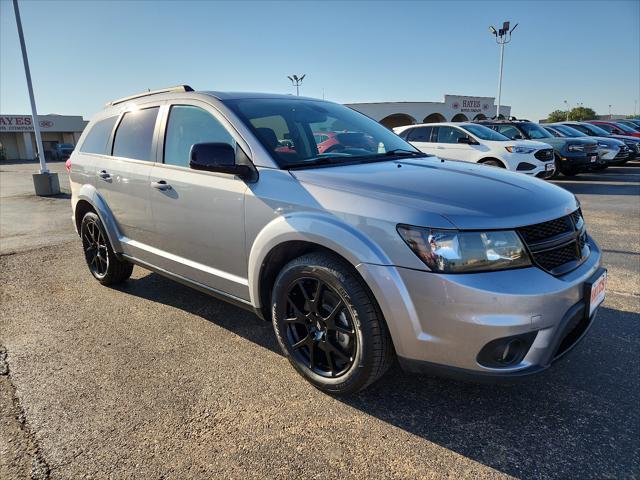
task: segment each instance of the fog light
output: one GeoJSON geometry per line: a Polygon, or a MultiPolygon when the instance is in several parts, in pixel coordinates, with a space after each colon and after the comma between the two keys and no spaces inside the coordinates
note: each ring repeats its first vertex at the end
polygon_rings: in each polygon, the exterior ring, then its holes
{"type": "Polygon", "coordinates": [[[531,332],[529,333],[497,339],[490,342],[484,346],[478,355],[477,359],[478,363],[484,366],[492,368],[498,368],[512,366],[521,362],[529,350],[536,336],[537,332],[531,332]]]}

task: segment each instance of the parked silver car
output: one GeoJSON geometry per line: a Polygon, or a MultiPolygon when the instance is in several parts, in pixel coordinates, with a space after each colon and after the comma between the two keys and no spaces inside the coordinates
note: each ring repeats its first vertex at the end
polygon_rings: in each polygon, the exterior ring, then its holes
{"type": "Polygon", "coordinates": [[[425,155],[372,119],[343,106],[325,101],[282,95],[195,92],[184,86],[113,101],[90,122],[70,160],[73,217],[91,274],[105,286],[127,280],[136,264],[256,312],[260,317],[271,320],[283,353],[308,381],[328,393],[358,392],[380,377],[396,357],[407,370],[434,371],[468,377],[517,377],[540,371],[571,348],[586,333],[604,296],[606,271],[600,267],[600,249],[588,235],[577,199],[569,192],[543,181],[495,168],[425,155]],[[361,141],[342,145],[338,139],[329,153],[319,153],[316,141],[321,132],[357,132],[361,141]]]}

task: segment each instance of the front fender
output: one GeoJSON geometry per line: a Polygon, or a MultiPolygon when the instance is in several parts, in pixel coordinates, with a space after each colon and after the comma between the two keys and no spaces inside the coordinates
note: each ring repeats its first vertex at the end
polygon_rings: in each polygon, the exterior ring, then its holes
{"type": "Polygon", "coordinates": [[[391,261],[379,246],[356,229],[335,217],[316,213],[306,212],[278,217],[266,225],[256,237],[251,247],[248,264],[248,277],[251,302],[256,308],[260,308],[260,275],[266,259],[270,252],[279,245],[292,241],[301,241],[318,244],[335,252],[345,258],[355,267],[361,263],[368,263],[380,265],[392,265],[391,261]]]}
{"type": "MultiPolygon", "coordinates": [[[[83,184],[78,193],[78,201],[83,200],[89,202],[101,220],[113,249],[117,253],[123,252],[120,241],[121,236],[114,218],[104,199],[93,185],[87,184],[83,184]]],[[[76,210],[77,206],[78,202],[76,202],[76,210]]],[[[74,219],[75,217],[75,210],[74,212],[74,219]]]]}

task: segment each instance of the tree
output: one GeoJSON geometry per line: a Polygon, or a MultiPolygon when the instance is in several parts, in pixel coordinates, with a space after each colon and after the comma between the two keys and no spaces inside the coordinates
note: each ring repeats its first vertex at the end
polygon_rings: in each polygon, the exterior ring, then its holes
{"type": "Polygon", "coordinates": [[[559,110],[555,110],[548,115],[547,121],[551,123],[555,122],[559,122],[566,121],[567,117],[567,112],[565,111],[559,110]]]}
{"type": "Polygon", "coordinates": [[[579,121],[596,119],[597,116],[595,111],[593,109],[586,107],[576,107],[570,111],[569,115],[569,119],[575,121],[579,121]]]}

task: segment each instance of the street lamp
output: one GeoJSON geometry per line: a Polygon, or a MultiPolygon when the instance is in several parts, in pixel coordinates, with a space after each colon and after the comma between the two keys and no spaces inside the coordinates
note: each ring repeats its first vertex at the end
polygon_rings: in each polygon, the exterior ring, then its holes
{"type": "Polygon", "coordinates": [[[564,103],[566,107],[566,121],[569,121],[569,118],[570,108],[567,100],[564,100],[564,103]]]}
{"type": "Polygon", "coordinates": [[[499,75],[498,90],[497,105],[496,118],[499,118],[501,102],[501,92],[503,68],[504,50],[504,46],[511,41],[511,37],[514,30],[517,28],[518,24],[510,29],[510,22],[506,20],[498,31],[493,25],[489,27],[490,33],[494,35],[497,44],[500,45],[500,58],[499,75]]]}
{"type": "Polygon", "coordinates": [[[59,181],[56,173],[51,173],[47,167],[41,136],[39,120],[37,112],[30,71],[26,47],[19,9],[17,0],[13,0],[13,4],[22,56],[32,113],[32,121],[40,166],[39,173],[32,175],[36,195],[41,196],[55,195],[60,193],[59,181]]]}
{"type": "Polygon", "coordinates": [[[612,118],[612,114],[611,111],[612,105],[610,105],[612,104],[608,105],[609,109],[609,120],[613,119],[612,118]]]}
{"type": "Polygon", "coordinates": [[[301,84],[306,75],[307,74],[303,74],[300,78],[296,75],[289,76],[287,77],[292,83],[292,85],[296,87],[296,95],[299,96],[299,87],[301,84]]]}

